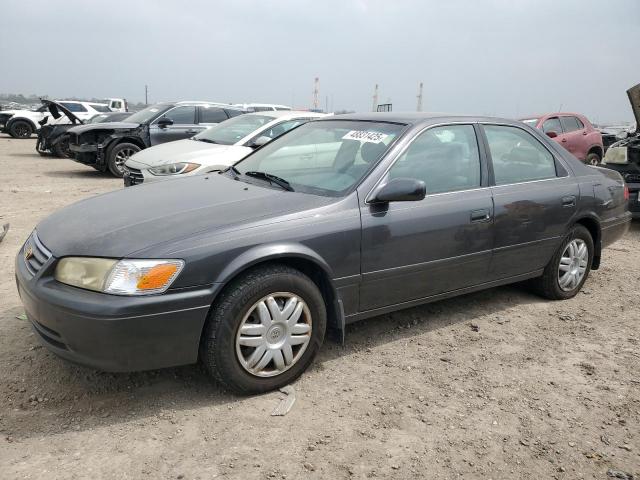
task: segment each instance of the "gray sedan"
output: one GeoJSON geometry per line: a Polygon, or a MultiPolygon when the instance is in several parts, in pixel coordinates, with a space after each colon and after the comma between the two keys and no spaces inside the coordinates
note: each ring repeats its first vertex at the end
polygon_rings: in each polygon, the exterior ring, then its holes
{"type": "Polygon", "coordinates": [[[16,258],[16,282],[30,322],[44,345],[60,356],[104,370],[117,371],[152,369],[201,361],[220,382],[241,393],[264,392],[290,383],[308,367],[321,346],[328,327],[344,333],[346,323],[481,289],[527,280],[544,297],[553,300],[573,298],[600,263],[602,249],[621,237],[629,227],[625,185],[618,172],[586,166],[544,136],[521,123],[493,118],[387,114],[337,116],[306,123],[259,149],[224,172],[176,180],[169,189],[161,183],[110,193],[67,207],[40,222],[16,258]]]}

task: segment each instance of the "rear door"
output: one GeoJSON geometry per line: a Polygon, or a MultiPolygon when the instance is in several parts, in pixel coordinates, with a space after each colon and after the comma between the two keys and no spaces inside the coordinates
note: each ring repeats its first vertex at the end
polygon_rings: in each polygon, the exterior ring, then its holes
{"type": "Polygon", "coordinates": [[[491,190],[488,186],[488,176],[481,158],[474,125],[468,124],[432,127],[419,134],[393,164],[381,182],[396,178],[415,178],[425,182],[427,191],[425,200],[412,202],[393,202],[381,205],[365,203],[367,192],[361,194],[362,238],[362,279],[359,310],[365,311],[419,299],[484,283],[490,262],[493,237],[493,206],[491,190]]]}
{"type": "Polygon", "coordinates": [[[493,184],[492,189],[495,208],[495,241],[489,276],[493,280],[519,276],[543,269],[559,245],[576,210],[579,194],[578,185],[561,163],[543,143],[521,127],[502,125],[483,125],[493,184]]]}
{"type": "Polygon", "coordinates": [[[585,146],[586,142],[585,139],[586,131],[583,124],[575,116],[561,116],[560,120],[563,130],[563,137],[561,143],[566,149],[579,159],[584,160],[586,156],[588,146],[585,146]]]}
{"type": "Polygon", "coordinates": [[[172,141],[188,138],[199,132],[196,122],[196,107],[192,106],[180,105],[169,110],[164,114],[155,120],[150,127],[150,131],[151,145],[155,145],[172,141]],[[172,125],[162,126],[158,125],[158,121],[164,117],[173,121],[172,125]]]}

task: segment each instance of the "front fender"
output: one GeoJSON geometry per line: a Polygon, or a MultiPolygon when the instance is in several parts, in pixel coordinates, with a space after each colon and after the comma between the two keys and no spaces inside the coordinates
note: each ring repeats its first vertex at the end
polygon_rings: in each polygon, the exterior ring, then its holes
{"type": "Polygon", "coordinates": [[[305,260],[312,262],[323,271],[329,280],[333,280],[334,276],[331,268],[318,253],[303,244],[290,242],[279,242],[271,244],[259,245],[244,252],[227,264],[227,266],[219,272],[214,281],[216,283],[226,283],[243,271],[259,263],[271,260],[275,260],[285,258],[295,258],[305,260]]]}

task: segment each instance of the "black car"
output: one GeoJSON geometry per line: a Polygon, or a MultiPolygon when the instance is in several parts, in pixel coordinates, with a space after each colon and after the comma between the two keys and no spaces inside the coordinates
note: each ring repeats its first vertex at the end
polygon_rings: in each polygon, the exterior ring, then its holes
{"type": "Polygon", "coordinates": [[[87,120],[81,120],[62,104],[54,101],[42,100],[42,102],[55,121],[45,118],[39,122],[40,127],[36,144],[36,150],[39,154],[44,155],[52,154],[62,158],[72,158],[69,149],[69,139],[68,130],[78,125],[86,124],[105,123],[121,121],[129,117],[132,113],[124,112],[109,112],[99,113],[87,120]],[[64,117],[63,121],[58,120],[64,117]]]}
{"type": "Polygon", "coordinates": [[[629,191],[629,208],[634,218],[640,218],[640,83],[627,91],[628,95],[636,121],[636,127],[635,132],[627,134],[627,137],[614,143],[608,148],[601,166],[620,172],[626,183],[629,191]]]}
{"type": "Polygon", "coordinates": [[[91,198],[63,209],[40,222],[18,254],[15,267],[19,292],[30,322],[44,345],[60,356],[104,370],[125,371],[165,367],[201,361],[218,380],[240,392],[262,392],[289,384],[307,368],[323,342],[327,327],[343,333],[347,323],[460,294],[525,280],[545,298],[556,300],[575,297],[591,271],[599,268],[602,249],[626,233],[630,220],[622,177],[614,171],[587,166],[541,133],[519,122],[492,118],[374,113],[329,117],[303,124],[260,148],[224,172],[175,180],[169,189],[160,181],[91,198]]]}
{"type": "Polygon", "coordinates": [[[153,105],[130,116],[123,122],[115,122],[108,125],[84,125],[75,127],[69,130],[70,140],[70,150],[75,161],[89,165],[101,171],[110,171],[114,176],[122,177],[124,173],[123,166],[130,156],[143,149],[162,143],[191,137],[212,125],[246,112],[236,107],[207,102],[172,102],[153,105]]]}

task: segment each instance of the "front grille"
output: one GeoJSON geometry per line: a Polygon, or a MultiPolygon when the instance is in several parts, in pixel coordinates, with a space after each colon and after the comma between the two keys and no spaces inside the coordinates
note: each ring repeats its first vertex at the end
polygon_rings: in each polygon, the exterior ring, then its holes
{"type": "Polygon", "coordinates": [[[22,251],[23,258],[28,271],[35,276],[47,261],[51,258],[52,254],[40,241],[35,230],[24,245],[22,251]]]}
{"type": "Polygon", "coordinates": [[[131,185],[135,185],[140,184],[144,182],[144,177],[141,171],[141,170],[133,168],[127,167],[128,171],[129,171],[130,183],[131,185]]]}

